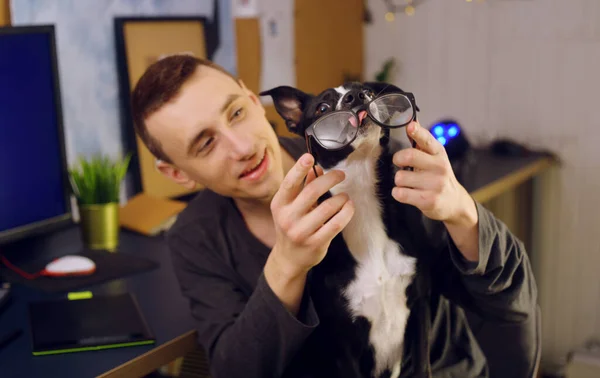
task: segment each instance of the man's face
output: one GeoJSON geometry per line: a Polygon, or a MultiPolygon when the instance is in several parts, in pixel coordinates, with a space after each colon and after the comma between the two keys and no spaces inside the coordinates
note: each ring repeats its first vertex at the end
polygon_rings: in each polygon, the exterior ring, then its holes
{"type": "Polygon", "coordinates": [[[236,198],[247,199],[269,200],[277,190],[283,178],[283,170],[281,160],[281,152],[276,134],[266,119],[264,109],[255,95],[221,72],[210,67],[200,66],[192,77],[182,88],[178,96],[149,117],[146,122],[149,133],[159,141],[164,151],[172,159],[173,165],[161,163],[159,169],[165,174],[181,184],[191,188],[199,184],[220,194],[236,198]]]}

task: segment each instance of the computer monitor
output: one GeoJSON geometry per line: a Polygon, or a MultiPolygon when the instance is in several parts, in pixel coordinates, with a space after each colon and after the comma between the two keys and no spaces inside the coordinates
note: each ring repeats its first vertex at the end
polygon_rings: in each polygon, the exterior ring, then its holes
{"type": "Polygon", "coordinates": [[[0,27],[0,245],[37,234],[48,232],[72,223],[69,183],[64,141],[62,113],[54,29],[53,25],[33,26],[0,27]]]}

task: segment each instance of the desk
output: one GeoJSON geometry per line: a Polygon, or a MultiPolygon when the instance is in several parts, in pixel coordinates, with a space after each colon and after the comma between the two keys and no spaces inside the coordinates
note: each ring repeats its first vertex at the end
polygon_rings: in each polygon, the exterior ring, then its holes
{"type": "MultiPolygon", "coordinates": [[[[121,252],[150,258],[160,263],[158,269],[87,288],[96,294],[131,292],[136,296],[141,309],[156,337],[157,341],[154,345],[88,352],[34,357],[31,354],[26,304],[31,301],[57,297],[61,295],[51,295],[18,285],[13,285],[13,303],[0,317],[0,329],[4,332],[17,327],[23,327],[25,331],[21,337],[4,349],[0,350],[0,377],[5,378],[20,377],[24,378],[65,376],[80,377],[95,377],[103,374],[107,377],[133,377],[145,375],[195,348],[195,335],[187,301],[180,293],[176,278],[172,271],[170,258],[162,236],[150,238],[129,232],[124,230],[121,234],[121,252]]],[[[27,243],[16,252],[24,254],[34,253],[52,257],[80,251],[81,245],[78,227],[71,227],[46,237],[39,238],[27,243]]]]}
{"type": "Polygon", "coordinates": [[[494,199],[512,189],[526,182],[554,164],[554,159],[546,155],[540,154],[533,154],[523,157],[504,157],[496,156],[485,150],[474,150],[473,158],[475,163],[469,171],[469,176],[464,178],[461,183],[473,197],[477,202],[484,203],[494,199]]]}
{"type": "MultiPolygon", "coordinates": [[[[15,342],[0,352],[0,370],[3,378],[16,377],[60,376],[66,374],[76,377],[133,377],[142,376],[195,349],[196,343],[187,301],[181,296],[176,278],[171,269],[170,259],[162,236],[150,238],[124,231],[121,235],[121,253],[129,253],[154,259],[161,264],[159,269],[89,288],[95,293],[117,293],[128,291],[136,295],[142,310],[157,338],[157,345],[60,355],[35,357],[30,354],[29,331],[26,324],[26,304],[30,301],[48,298],[50,296],[24,287],[13,286],[15,303],[0,317],[0,329],[5,330],[25,326],[25,333],[15,342]]],[[[484,150],[478,150],[474,152],[475,162],[463,184],[476,200],[483,203],[491,200],[529,180],[553,164],[552,158],[541,155],[534,155],[526,157],[497,157],[484,150]]],[[[42,253],[53,256],[77,252],[81,246],[77,227],[73,227],[39,239],[21,253],[42,253]]]]}

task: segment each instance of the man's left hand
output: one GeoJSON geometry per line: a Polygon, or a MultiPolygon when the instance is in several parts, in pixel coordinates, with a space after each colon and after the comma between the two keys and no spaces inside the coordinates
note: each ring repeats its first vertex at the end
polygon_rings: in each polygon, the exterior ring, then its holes
{"type": "Polygon", "coordinates": [[[393,157],[393,163],[400,167],[413,167],[414,171],[401,170],[396,173],[395,180],[395,186],[392,191],[392,195],[397,201],[415,206],[427,217],[444,222],[455,242],[465,257],[471,260],[477,258],[477,225],[478,217],[475,203],[467,191],[456,179],[444,147],[433,136],[430,132],[422,127],[416,121],[410,123],[406,128],[409,139],[416,141],[416,148],[403,149],[395,153],[393,157]]]}
{"type": "Polygon", "coordinates": [[[456,179],[444,147],[433,137],[430,132],[422,127],[416,122],[412,122],[406,128],[409,139],[416,141],[416,148],[403,149],[395,153],[393,157],[393,163],[400,167],[413,167],[414,171],[401,170],[396,173],[395,180],[395,187],[392,192],[393,197],[398,201],[416,206],[429,218],[455,224],[469,200],[469,195],[462,185],[456,179]]]}

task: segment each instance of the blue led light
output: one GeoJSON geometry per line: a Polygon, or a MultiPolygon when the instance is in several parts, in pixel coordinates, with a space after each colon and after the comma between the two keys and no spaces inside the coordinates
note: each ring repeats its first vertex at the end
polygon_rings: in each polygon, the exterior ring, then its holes
{"type": "Polygon", "coordinates": [[[437,139],[444,147],[447,142],[446,138],[442,136],[438,136],[440,137],[437,137],[437,139]]]}
{"type": "Polygon", "coordinates": [[[444,128],[442,126],[438,125],[439,126],[435,126],[433,130],[436,136],[442,136],[444,132],[444,128]]]}
{"type": "Polygon", "coordinates": [[[458,133],[458,128],[454,125],[450,127],[447,133],[449,137],[455,137],[458,133]]]}

